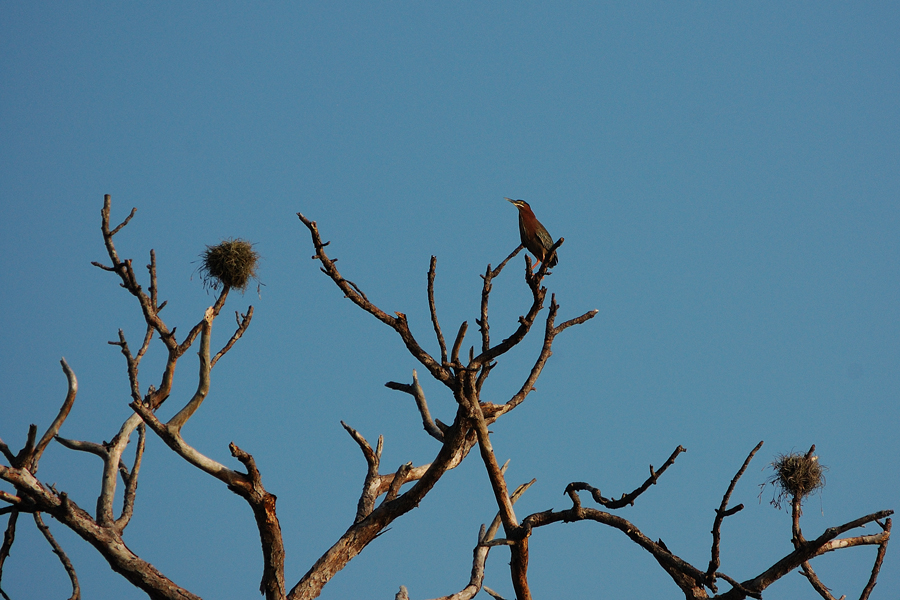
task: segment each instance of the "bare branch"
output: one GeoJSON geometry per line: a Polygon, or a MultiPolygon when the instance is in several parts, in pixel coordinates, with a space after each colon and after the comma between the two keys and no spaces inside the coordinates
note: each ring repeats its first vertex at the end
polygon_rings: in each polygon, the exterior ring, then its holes
{"type": "Polygon", "coordinates": [[[528,551],[528,543],[527,534],[523,534],[515,515],[503,472],[498,463],[491,443],[486,421],[482,408],[473,391],[475,387],[474,373],[467,369],[464,380],[464,389],[461,400],[467,404],[466,408],[470,417],[470,422],[477,435],[480,454],[485,465],[507,538],[514,539],[514,543],[511,547],[511,555],[510,570],[514,589],[519,600],[531,600],[531,595],[527,581],[528,551]]]}
{"type": "MultiPolygon", "coordinates": [[[[444,433],[444,442],[435,459],[421,475],[413,486],[391,502],[383,502],[363,520],[351,526],[332,547],[327,550],[292,589],[287,596],[289,600],[296,600],[316,597],[326,583],[389,525],[393,521],[416,507],[448,469],[459,464],[462,459],[474,443],[474,434],[470,437],[468,428],[463,426],[463,417],[461,407],[453,424],[444,433]]],[[[412,479],[412,470],[409,476],[407,480],[412,479]]]]}
{"type": "MultiPolygon", "coordinates": [[[[836,540],[838,536],[847,531],[887,517],[893,514],[893,510],[886,510],[864,516],[839,526],[826,529],[819,537],[814,540],[800,543],[795,550],[777,562],[768,569],[753,579],[742,582],[741,586],[745,589],[759,594],[770,585],[788,573],[799,567],[805,562],[821,554],[850,545],[868,544],[879,545],[889,536],[889,532],[883,532],[875,536],[861,536],[855,544],[846,540],[836,540]]],[[[737,589],[733,589],[719,597],[723,600],[729,600],[743,598],[747,594],[737,589]]]]}
{"type": "Polygon", "coordinates": [[[115,525],[118,531],[122,532],[128,524],[133,513],[134,504],[139,473],[143,454],[145,446],[145,425],[142,421],[138,426],[138,440],[133,467],[126,480],[126,488],[124,494],[123,507],[120,517],[116,520],[115,525]]]}
{"type": "Polygon", "coordinates": [[[3,508],[11,509],[23,503],[22,499],[15,495],[2,490],[0,490],[0,500],[8,503],[14,506],[9,507],[5,507],[3,508]]]}
{"type": "Polygon", "coordinates": [[[167,427],[175,431],[179,431],[201,405],[209,390],[210,384],[210,333],[212,321],[215,315],[214,308],[208,308],[204,318],[201,337],[200,360],[200,367],[198,387],[194,395],[184,408],[168,421],[167,427]]]}
{"type": "Polygon", "coordinates": [[[869,579],[860,597],[860,600],[868,600],[869,597],[876,584],[877,580],[885,555],[887,546],[889,542],[892,521],[890,517],[882,527],[885,535],[883,540],[879,545],[872,571],[869,579]]]}
{"type": "MultiPolygon", "coordinates": [[[[146,322],[156,330],[167,347],[172,351],[177,349],[177,344],[173,335],[159,317],[157,308],[149,296],[143,290],[138,283],[130,260],[121,261],[113,242],[113,236],[129,222],[136,212],[136,207],[121,224],[114,229],[110,231],[111,196],[107,194],[104,198],[104,205],[101,211],[101,229],[108,254],[112,262],[112,267],[106,267],[96,262],[92,263],[105,270],[114,272],[122,279],[122,286],[138,299],[146,322]]],[[[151,284],[155,291],[155,282],[151,280],[151,284]]]]}
{"type": "Polygon", "coordinates": [[[62,406],[57,416],[51,424],[34,449],[28,461],[28,467],[33,473],[37,473],[38,463],[44,451],[49,443],[56,435],[67,417],[73,405],[78,389],[77,379],[74,373],[63,357],[60,362],[68,382],[68,389],[66,397],[62,406]]]}
{"type": "Polygon", "coordinates": [[[594,317],[600,312],[596,309],[594,309],[562,323],[554,329],[554,337],[566,329],[572,326],[581,324],[594,317]]]}
{"type": "Polygon", "coordinates": [[[715,585],[715,574],[720,565],[720,554],[721,526],[725,517],[734,514],[743,508],[742,504],[737,506],[730,510],[727,510],[728,503],[735,487],[738,481],[743,475],[752,459],[763,445],[763,440],[750,452],[739,470],[732,480],[724,495],[720,506],[716,511],[716,515],[713,526],[712,533],[713,539],[711,551],[711,557],[706,575],[707,579],[707,584],[713,592],[717,592],[715,585]]]}
{"type": "Polygon", "coordinates": [[[265,490],[262,484],[261,475],[252,456],[232,442],[228,445],[232,455],[244,465],[247,470],[247,475],[229,486],[230,490],[245,499],[253,511],[260,537],[264,563],[263,573],[260,585],[260,593],[265,595],[267,600],[284,600],[285,596],[284,563],[285,555],[282,532],[276,512],[276,497],[265,490]]]}
{"type": "Polygon", "coordinates": [[[2,546],[0,546],[0,582],[2,582],[3,568],[5,561],[10,554],[11,548],[14,542],[19,511],[13,508],[8,519],[7,527],[4,533],[2,546]]]}
{"type": "Polygon", "coordinates": [[[502,596],[495,591],[490,588],[486,586],[483,586],[483,590],[496,600],[505,600],[502,596]]]}
{"type": "Polygon", "coordinates": [[[438,341],[441,354],[441,364],[445,365],[448,359],[446,346],[442,331],[439,324],[437,314],[434,296],[434,283],[436,271],[436,257],[432,254],[427,279],[427,290],[429,309],[434,330],[438,341]]]}
{"type": "Polygon", "coordinates": [[[463,321],[460,326],[452,348],[450,359],[451,364],[460,365],[459,354],[467,329],[467,322],[463,321]]]}
{"type": "MultiPolygon", "coordinates": [[[[478,541],[473,551],[473,564],[469,582],[461,591],[451,595],[441,597],[435,600],[468,600],[474,597],[483,588],[484,571],[490,548],[499,545],[512,545],[506,540],[493,540],[501,523],[501,517],[499,512],[487,529],[483,524],[479,530],[478,541]]],[[[518,487],[510,498],[514,504],[521,496],[535,481],[534,479],[529,482],[518,487]]],[[[505,473],[506,465],[501,469],[505,473]]],[[[405,591],[405,586],[400,588],[405,591]]]]}
{"type": "Polygon", "coordinates": [[[633,505],[636,498],[646,491],[651,485],[655,485],[662,474],[674,463],[676,459],[681,453],[686,452],[685,448],[679,445],[673,452],[663,465],[658,471],[654,470],[652,465],[650,465],[650,476],[641,486],[629,493],[623,495],[617,500],[610,499],[603,497],[599,489],[595,488],[584,482],[571,482],[563,492],[571,497],[578,491],[589,491],[594,501],[610,509],[617,509],[629,505],[633,505]]]}
{"type": "Polygon", "coordinates": [[[760,600],[762,600],[762,594],[748,590],[745,588],[738,582],[729,576],[720,572],[715,573],[716,578],[722,579],[729,583],[734,588],[741,593],[748,597],[751,597],[760,600]]]}
{"type": "MultiPolygon", "coordinates": [[[[116,342],[111,341],[107,344],[118,346],[125,357],[131,390],[132,400],[140,400],[140,389],[138,377],[138,369],[139,359],[132,356],[123,332],[120,328],[118,334],[119,340],[116,342]]],[[[148,324],[141,350],[145,352],[154,331],[152,327],[148,324]]]]}
{"type": "Polygon", "coordinates": [[[11,465],[17,468],[24,466],[27,468],[30,460],[33,455],[37,433],[37,426],[34,424],[30,424],[27,432],[25,445],[23,447],[11,460],[11,465]]]}
{"type": "Polygon", "coordinates": [[[297,213],[298,217],[309,230],[317,253],[313,258],[319,260],[322,265],[322,269],[353,303],[394,329],[401,337],[409,352],[426,367],[434,378],[452,388],[453,376],[449,369],[440,364],[422,348],[415,339],[410,330],[405,315],[397,312],[395,317],[391,317],[367,299],[356,287],[345,280],[336,267],[333,260],[328,257],[324,250],[327,244],[322,242],[315,222],[304,217],[301,213],[297,213]]]}
{"type": "Polygon", "coordinates": [[[125,227],[136,214],[137,208],[133,207],[130,213],[119,225],[109,232],[109,237],[111,237],[118,233],[121,229],[125,227]]]}
{"type": "Polygon", "coordinates": [[[671,552],[661,541],[655,542],[642,533],[636,526],[625,519],[609,513],[595,509],[582,507],[576,502],[571,509],[556,511],[546,511],[530,515],[523,520],[523,527],[528,534],[532,529],[558,522],[572,522],[584,520],[591,520],[618,529],[642,548],[648,551],[679,587],[684,591],[687,597],[706,597],[702,586],[705,574],[671,552]]]}
{"type": "Polygon", "coordinates": [[[498,265],[498,267],[491,272],[491,277],[495,278],[500,275],[501,272],[507,264],[511,260],[522,250],[524,249],[524,245],[520,244],[498,265]]]}
{"type": "Polygon", "coordinates": [[[443,441],[443,433],[437,426],[431,416],[423,390],[418,380],[416,370],[413,370],[413,382],[411,385],[394,382],[389,382],[384,385],[388,388],[404,392],[413,396],[415,400],[423,422],[423,426],[426,432],[439,441],[443,441]]]}
{"type": "Polygon", "coordinates": [[[233,347],[233,346],[242,336],[248,328],[253,315],[253,306],[249,306],[248,310],[246,314],[240,314],[236,311],[236,317],[240,317],[238,327],[226,345],[214,356],[210,362],[210,369],[215,366],[216,362],[233,347]]]}
{"type": "Polygon", "coordinates": [[[383,436],[379,436],[376,451],[372,449],[370,445],[360,433],[341,420],[342,425],[359,445],[367,462],[367,473],[364,480],[363,489],[357,507],[357,512],[354,522],[358,523],[370,514],[374,508],[379,492],[379,486],[382,480],[378,473],[383,445],[383,436]]]}
{"type": "Polygon", "coordinates": [[[487,351],[490,347],[489,316],[488,305],[489,307],[489,297],[492,290],[492,284],[493,272],[489,263],[483,276],[483,286],[481,296],[481,310],[480,319],[476,320],[476,323],[479,327],[482,338],[482,352],[487,351]]]}
{"type": "Polygon", "coordinates": [[[11,464],[15,461],[16,457],[11,451],[6,443],[4,443],[0,438],[0,454],[1,452],[10,464],[11,464]]]}
{"type": "Polygon", "coordinates": [[[404,482],[407,474],[412,468],[413,464],[409,462],[400,466],[392,478],[384,500],[385,503],[390,502],[396,499],[400,489],[404,482]]]}
{"type": "Polygon", "coordinates": [[[33,509],[50,514],[81,537],[92,544],[103,556],[114,570],[122,575],[130,582],[146,592],[152,598],[176,598],[180,600],[199,600],[197,596],[177,586],[148,563],[133,553],[114,530],[101,527],[82,509],[64,493],[58,493],[45,487],[27,470],[11,468],[0,465],[0,477],[15,486],[20,495],[26,496],[32,504],[33,509]]]}
{"type": "Polygon", "coordinates": [[[182,343],[178,346],[177,351],[179,356],[183,355],[189,348],[198,335],[208,327],[211,326],[213,320],[218,316],[226,301],[230,288],[227,286],[223,286],[222,290],[212,307],[208,308],[202,319],[191,330],[182,343]]]}
{"type": "Polygon", "coordinates": [[[108,451],[105,445],[92,442],[73,440],[57,436],[55,440],[68,449],[94,454],[105,459],[108,455],[108,451]]]}
{"type": "Polygon", "coordinates": [[[808,561],[801,564],[801,574],[807,578],[811,585],[824,600],[836,600],[829,589],[823,584],[814,571],[808,561]]]}
{"type": "Polygon", "coordinates": [[[51,546],[54,552],[58,557],[69,577],[73,590],[69,600],[79,600],[81,596],[80,593],[80,588],[75,570],[70,560],[62,548],[55,539],[47,526],[45,525],[39,512],[35,511],[33,515],[34,520],[38,528],[51,546]]]}
{"type": "Polygon", "coordinates": [[[196,467],[230,486],[239,485],[246,478],[243,474],[229,469],[220,463],[202,454],[185,442],[177,429],[159,421],[149,408],[140,403],[133,402],[128,404],[154,432],[173,450],[188,462],[196,467]]]}

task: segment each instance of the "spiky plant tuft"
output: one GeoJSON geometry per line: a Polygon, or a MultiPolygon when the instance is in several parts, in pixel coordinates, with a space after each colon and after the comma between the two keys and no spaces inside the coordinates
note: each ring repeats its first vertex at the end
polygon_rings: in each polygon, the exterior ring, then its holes
{"type": "Polygon", "coordinates": [[[824,472],[828,469],[820,464],[817,456],[811,456],[807,454],[790,452],[792,453],[778,455],[770,466],[774,469],[774,473],[767,482],[773,485],[776,491],[771,503],[779,509],[784,501],[792,501],[796,497],[801,501],[814,492],[821,490],[825,485],[824,472]]]}
{"type": "Polygon", "coordinates": [[[204,285],[213,289],[217,289],[221,286],[237,289],[245,292],[251,280],[258,279],[257,272],[260,256],[253,248],[253,244],[245,240],[239,239],[225,239],[219,244],[212,246],[207,246],[205,251],[201,254],[201,261],[200,272],[204,285]]]}

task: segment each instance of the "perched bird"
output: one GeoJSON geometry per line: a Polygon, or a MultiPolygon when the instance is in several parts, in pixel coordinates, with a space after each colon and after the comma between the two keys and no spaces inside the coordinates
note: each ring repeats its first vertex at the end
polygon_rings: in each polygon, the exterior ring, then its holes
{"type": "MultiPolygon", "coordinates": [[[[520,237],[522,244],[537,260],[535,267],[544,261],[554,242],[547,230],[537,219],[528,203],[523,200],[506,199],[518,208],[520,237]]],[[[555,253],[547,266],[552,268],[558,263],[555,253]]]]}

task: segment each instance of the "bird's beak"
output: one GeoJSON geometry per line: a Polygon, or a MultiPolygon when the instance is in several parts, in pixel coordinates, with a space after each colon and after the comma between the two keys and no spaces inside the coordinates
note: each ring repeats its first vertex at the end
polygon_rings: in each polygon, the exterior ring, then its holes
{"type": "Polygon", "coordinates": [[[511,203],[516,204],[516,201],[507,197],[504,198],[511,203]]]}

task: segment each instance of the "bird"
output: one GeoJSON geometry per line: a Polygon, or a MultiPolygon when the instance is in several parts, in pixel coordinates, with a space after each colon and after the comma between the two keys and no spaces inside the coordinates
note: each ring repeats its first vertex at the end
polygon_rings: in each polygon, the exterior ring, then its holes
{"type": "MultiPolygon", "coordinates": [[[[529,204],[523,200],[516,200],[504,198],[517,207],[519,217],[518,221],[522,245],[537,259],[535,267],[546,259],[548,254],[554,243],[552,238],[545,228],[537,219],[529,204]]],[[[555,253],[548,264],[551,269],[559,262],[555,253]]]]}

